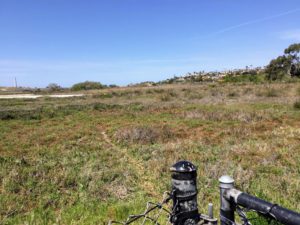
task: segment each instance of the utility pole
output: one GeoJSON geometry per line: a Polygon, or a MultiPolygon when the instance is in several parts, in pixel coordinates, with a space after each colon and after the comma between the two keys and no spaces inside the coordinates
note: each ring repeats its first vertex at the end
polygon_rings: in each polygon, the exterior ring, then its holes
{"type": "Polygon", "coordinates": [[[18,88],[16,76],[15,78],[15,88],[17,89],[18,88]]]}

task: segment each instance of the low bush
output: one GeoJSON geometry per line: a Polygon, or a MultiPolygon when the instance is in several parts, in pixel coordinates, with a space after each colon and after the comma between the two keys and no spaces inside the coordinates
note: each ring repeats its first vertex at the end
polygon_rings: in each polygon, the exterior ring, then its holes
{"type": "Polygon", "coordinates": [[[239,95],[239,93],[234,91],[230,91],[232,92],[229,92],[227,96],[233,98],[234,97],[238,97],[239,95]]]}
{"type": "Polygon", "coordinates": [[[90,90],[103,89],[104,87],[100,82],[96,82],[87,81],[79,83],[73,85],[71,88],[72,91],[90,90]]]}
{"type": "Polygon", "coordinates": [[[55,83],[51,83],[45,88],[50,92],[56,92],[64,90],[63,89],[61,86],[55,83]]]}
{"type": "Polygon", "coordinates": [[[296,101],[293,106],[294,106],[295,109],[300,110],[300,99],[296,101]]]}
{"type": "Polygon", "coordinates": [[[159,98],[161,101],[166,102],[172,100],[173,97],[177,97],[178,95],[175,91],[169,90],[168,91],[160,95],[159,98]]]}

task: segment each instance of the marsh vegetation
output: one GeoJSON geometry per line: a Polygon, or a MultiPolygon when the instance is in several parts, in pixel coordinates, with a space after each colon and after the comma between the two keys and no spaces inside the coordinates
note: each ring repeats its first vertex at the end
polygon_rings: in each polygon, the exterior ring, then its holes
{"type": "Polygon", "coordinates": [[[184,84],[137,88],[118,88],[84,91],[85,96],[65,99],[42,98],[36,99],[0,99],[0,224],[100,224],[112,218],[123,219],[130,213],[139,212],[147,199],[159,202],[163,192],[170,188],[169,166],[179,159],[191,160],[198,168],[199,206],[201,211],[206,211],[206,207],[209,202],[214,202],[216,213],[219,205],[218,178],[225,173],[234,177],[238,188],[257,196],[295,210],[300,208],[299,178],[300,168],[300,83],[216,83],[184,84]]]}

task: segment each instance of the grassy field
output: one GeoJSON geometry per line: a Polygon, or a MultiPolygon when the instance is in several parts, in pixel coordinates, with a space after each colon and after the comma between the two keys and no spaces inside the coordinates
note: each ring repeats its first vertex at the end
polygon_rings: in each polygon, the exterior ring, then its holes
{"type": "MultiPolygon", "coordinates": [[[[199,207],[201,212],[206,212],[207,204],[213,201],[218,216],[219,200],[218,178],[224,174],[230,174],[236,181],[236,186],[241,190],[292,209],[300,211],[300,83],[246,84],[210,84],[174,85],[144,88],[119,88],[85,92],[86,96],[82,97],[63,99],[44,98],[21,100],[0,100],[0,224],[102,224],[111,219],[124,220],[130,213],[141,212],[147,200],[159,201],[164,191],[170,189],[170,178],[169,167],[179,159],[191,160],[198,168],[199,207]]],[[[256,221],[252,224],[264,224],[256,221]]]]}

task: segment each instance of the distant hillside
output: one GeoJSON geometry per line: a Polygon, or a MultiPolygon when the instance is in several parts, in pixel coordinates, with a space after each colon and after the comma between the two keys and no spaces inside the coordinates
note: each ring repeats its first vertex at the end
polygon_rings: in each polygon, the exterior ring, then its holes
{"type": "Polygon", "coordinates": [[[186,75],[177,77],[176,75],[172,78],[159,82],[159,83],[163,84],[168,83],[172,83],[193,82],[214,81],[223,80],[225,77],[230,76],[236,76],[247,75],[254,76],[259,74],[263,72],[264,70],[263,68],[259,67],[254,68],[248,67],[244,68],[246,69],[240,69],[221,71],[207,72],[203,71],[199,72],[187,73],[186,75]]]}
{"type": "Polygon", "coordinates": [[[185,83],[212,82],[216,81],[233,82],[261,82],[265,80],[286,80],[292,78],[300,78],[300,43],[294,43],[284,50],[284,54],[270,61],[268,65],[264,67],[259,67],[247,66],[243,69],[238,69],[221,71],[217,71],[207,72],[203,71],[190,73],[180,76],[175,76],[171,78],[158,82],[143,82],[138,84],[130,85],[131,86],[152,86],[164,84],[185,83]]]}

